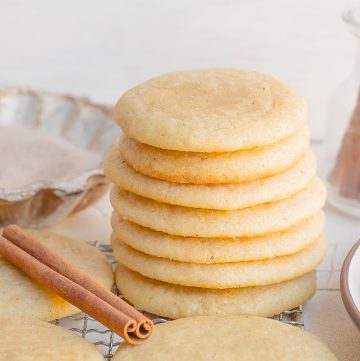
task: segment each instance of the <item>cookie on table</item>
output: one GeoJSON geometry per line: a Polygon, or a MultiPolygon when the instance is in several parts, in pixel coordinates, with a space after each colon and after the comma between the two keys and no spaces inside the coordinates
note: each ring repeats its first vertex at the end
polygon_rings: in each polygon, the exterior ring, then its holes
{"type": "Polygon", "coordinates": [[[117,148],[114,148],[106,154],[104,162],[104,174],[115,184],[125,190],[139,195],[148,198],[162,202],[181,206],[197,208],[230,210],[250,207],[258,204],[276,201],[286,198],[303,189],[310,181],[316,172],[316,160],[314,154],[309,150],[294,166],[283,172],[272,176],[247,182],[232,184],[182,184],[165,181],[143,175],[137,172],[125,162],[117,148]]]}
{"type": "Polygon", "coordinates": [[[33,319],[6,317],[0,316],[0,360],[19,361],[83,361],[103,361],[104,359],[101,353],[97,350],[95,346],[80,336],[66,329],[48,323],[33,319]]]}
{"type": "Polygon", "coordinates": [[[143,276],[119,264],[116,269],[116,282],[118,288],[128,301],[144,310],[157,315],[174,319],[185,317],[208,315],[230,315],[243,314],[269,317],[294,308],[311,298],[316,290],[316,279],[314,271],[292,280],[265,286],[224,289],[209,289],[176,285],[155,280],[143,276]]]}
{"type": "Polygon", "coordinates": [[[126,343],[120,346],[113,360],[118,361],[166,361],[170,360],[185,361],[281,361],[336,361],[334,354],[315,336],[296,327],[274,320],[261,317],[247,316],[201,316],[180,319],[163,323],[155,326],[152,337],[146,342],[139,346],[132,346],[126,343]]]}
{"type": "MultiPolygon", "coordinates": [[[[13,317],[30,317],[48,321],[68,316],[80,312],[77,308],[64,300],[60,297],[37,283],[31,279],[0,256],[0,317],[8,316],[13,317]]],[[[105,256],[96,248],[82,241],[73,239],[50,233],[32,230],[28,232],[44,244],[51,250],[57,253],[106,288],[110,290],[113,284],[113,274],[110,266],[105,256]]]]}
{"type": "Polygon", "coordinates": [[[121,242],[113,243],[114,255],[117,261],[127,267],[147,277],[165,282],[186,286],[206,288],[217,288],[221,289],[228,288],[257,286],[277,283],[289,280],[300,276],[313,270],[320,264],[324,257],[326,252],[327,244],[325,237],[322,236],[311,245],[305,249],[297,253],[263,260],[225,263],[203,264],[174,261],[169,259],[151,256],[136,250],[128,246],[121,242]]]}
{"type": "Polygon", "coordinates": [[[140,142],[164,149],[198,152],[219,152],[241,150],[271,144],[294,134],[307,120],[307,110],[304,100],[292,89],[282,81],[270,76],[256,72],[236,69],[222,69],[221,68],[173,72],[149,80],[127,91],[119,100],[115,108],[115,119],[127,136],[140,142]]]}
{"type": "Polygon", "coordinates": [[[135,223],[159,231],[170,234],[195,237],[227,237],[254,236],[284,230],[308,218],[318,212],[324,204],[326,193],[325,188],[321,181],[315,176],[303,190],[288,198],[280,201],[258,205],[254,207],[231,211],[199,209],[170,205],[139,196],[116,187],[112,189],[110,198],[113,208],[118,214],[135,223]]]}
{"type": "Polygon", "coordinates": [[[126,137],[122,137],[119,144],[120,152],[128,164],[142,174],[172,182],[200,184],[237,183],[270,176],[288,169],[302,157],[308,149],[310,137],[308,126],[302,126],[294,135],[267,146],[231,152],[211,153],[185,152],[166,150],[147,145],[126,137]]]}
{"type": "Polygon", "coordinates": [[[125,220],[115,213],[112,216],[112,225],[113,231],[111,239],[114,249],[119,242],[123,242],[129,246],[144,253],[157,257],[169,258],[176,261],[211,264],[214,263],[235,262],[257,260],[282,256],[299,252],[312,244],[320,237],[323,232],[325,218],[324,214],[321,210],[313,216],[301,223],[282,232],[273,233],[263,236],[255,237],[251,238],[247,237],[233,238],[203,238],[176,236],[152,230],[138,225],[129,221],[125,220]]]}

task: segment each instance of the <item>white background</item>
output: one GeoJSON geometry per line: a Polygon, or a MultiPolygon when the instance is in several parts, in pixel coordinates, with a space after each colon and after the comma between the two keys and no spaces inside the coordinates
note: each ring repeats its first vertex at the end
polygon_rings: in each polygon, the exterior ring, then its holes
{"type": "Polygon", "coordinates": [[[301,92],[308,102],[310,109],[310,121],[314,140],[322,137],[328,99],[331,92],[350,72],[354,61],[355,41],[339,17],[346,3],[339,0],[180,0],[173,1],[159,0],[63,0],[59,1],[39,0],[0,0],[0,86],[28,86],[40,89],[88,95],[94,100],[113,104],[124,90],[150,77],[173,70],[207,67],[237,67],[257,70],[270,73],[286,80],[301,92]]]}
{"type": "MultiPolygon", "coordinates": [[[[346,3],[339,0],[168,0],[103,0],[57,0],[0,0],[0,87],[23,86],[88,96],[96,101],[113,104],[126,89],[150,77],[173,70],[215,66],[248,68],[270,73],[286,80],[302,93],[309,105],[314,151],[320,154],[329,96],[336,86],[350,74],[354,63],[356,48],[355,40],[340,19],[340,14],[346,3]]],[[[304,305],[306,329],[320,336],[335,352],[340,361],[360,360],[360,335],[350,320],[342,303],[339,290],[339,276],[343,259],[351,246],[360,236],[360,222],[326,207],[329,248],[328,255],[318,270],[318,291],[313,299],[304,305]]],[[[101,202],[55,227],[56,231],[86,240],[109,241],[111,209],[107,197],[101,202]]]]}

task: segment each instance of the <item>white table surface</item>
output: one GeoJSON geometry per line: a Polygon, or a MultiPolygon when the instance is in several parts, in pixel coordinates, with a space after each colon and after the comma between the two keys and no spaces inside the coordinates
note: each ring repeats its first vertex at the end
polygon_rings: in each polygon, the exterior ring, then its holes
{"type": "MultiPolygon", "coordinates": [[[[41,0],[0,0],[0,87],[24,86],[89,96],[96,101],[113,104],[123,91],[146,78],[172,70],[216,66],[249,68],[273,74],[289,82],[303,94],[309,104],[309,120],[316,153],[320,154],[329,96],[336,85],[349,74],[354,63],[355,41],[340,20],[340,13],[346,2],[339,0],[252,0],[172,0],[74,0],[51,1],[41,0]]],[[[360,335],[351,322],[342,304],[339,291],[339,270],[348,248],[360,237],[360,221],[343,215],[327,206],[327,234],[329,242],[329,253],[318,272],[318,293],[304,307],[306,329],[320,336],[336,354],[340,361],[360,361],[360,335]]],[[[55,231],[85,240],[98,240],[105,243],[109,241],[111,208],[107,196],[97,204],[54,227],[55,231]]]]}

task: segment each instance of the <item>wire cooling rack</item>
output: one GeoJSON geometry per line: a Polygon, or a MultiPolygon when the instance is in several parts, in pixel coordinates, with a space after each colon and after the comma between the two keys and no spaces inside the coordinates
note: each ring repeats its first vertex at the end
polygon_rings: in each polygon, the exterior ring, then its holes
{"type": "MultiPolygon", "coordinates": [[[[66,318],[54,320],[52,323],[68,329],[80,335],[84,338],[96,345],[99,350],[104,356],[105,360],[109,361],[113,356],[117,348],[124,340],[97,321],[83,313],[81,313],[66,318]]],[[[292,310],[285,311],[279,315],[272,317],[274,319],[303,329],[304,325],[302,307],[300,306],[292,310]]],[[[106,245],[96,242],[92,243],[107,256],[113,267],[115,266],[116,262],[113,257],[111,245],[106,245]]],[[[156,324],[167,322],[168,320],[146,312],[139,310],[151,319],[156,324]]],[[[123,298],[118,292],[115,286],[113,288],[113,292],[123,298]]]]}

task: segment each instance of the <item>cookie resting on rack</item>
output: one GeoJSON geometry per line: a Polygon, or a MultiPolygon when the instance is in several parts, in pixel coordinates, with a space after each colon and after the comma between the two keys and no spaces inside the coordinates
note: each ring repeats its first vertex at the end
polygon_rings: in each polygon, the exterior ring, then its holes
{"type": "Polygon", "coordinates": [[[185,318],[156,325],[152,336],[147,342],[140,346],[133,347],[127,344],[121,345],[112,361],[166,361],[170,360],[185,361],[271,361],[336,361],[334,354],[315,336],[307,332],[275,320],[251,316],[205,316],[201,317],[185,318]]]}
{"type": "MultiPolygon", "coordinates": [[[[68,316],[80,312],[77,308],[67,302],[57,295],[45,288],[39,285],[0,256],[0,288],[2,291],[0,294],[0,317],[4,316],[19,317],[30,317],[48,321],[68,316]]],[[[105,256],[96,248],[82,241],[42,231],[29,230],[28,232],[36,238],[51,250],[57,253],[82,271],[92,277],[99,283],[107,289],[111,289],[113,284],[113,276],[111,268],[105,256]]]]}
{"type": "Polygon", "coordinates": [[[5,361],[97,361],[104,361],[103,357],[94,345],[84,339],[80,336],[59,326],[57,326],[38,320],[22,318],[4,318],[0,315],[0,360],[5,361]]]}

